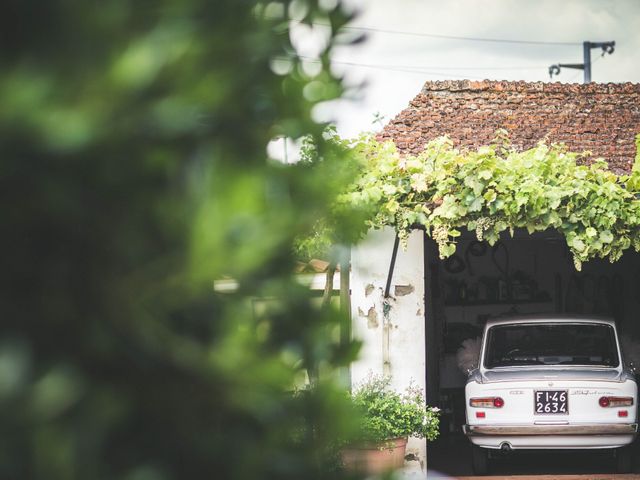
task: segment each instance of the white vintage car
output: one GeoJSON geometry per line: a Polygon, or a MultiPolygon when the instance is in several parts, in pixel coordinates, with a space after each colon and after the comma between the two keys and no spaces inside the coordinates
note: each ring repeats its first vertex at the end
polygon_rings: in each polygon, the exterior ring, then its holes
{"type": "Polygon", "coordinates": [[[632,372],[625,366],[614,321],[595,317],[567,317],[549,315],[488,320],[484,330],[478,368],[471,372],[465,388],[467,424],[462,428],[472,443],[474,471],[478,474],[487,474],[489,457],[499,450],[505,452],[518,449],[613,449],[619,472],[629,471],[631,467],[630,446],[638,433],[638,388],[632,372]]]}

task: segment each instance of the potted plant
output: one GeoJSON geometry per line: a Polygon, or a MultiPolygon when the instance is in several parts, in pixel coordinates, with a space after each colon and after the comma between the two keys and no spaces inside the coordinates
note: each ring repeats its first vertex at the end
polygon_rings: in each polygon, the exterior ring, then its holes
{"type": "Polygon", "coordinates": [[[434,440],[438,434],[438,408],[427,407],[421,390],[411,384],[403,393],[397,392],[390,388],[390,381],[389,377],[371,376],[353,391],[351,398],[354,406],[360,414],[360,433],[358,442],[343,449],[342,460],[346,469],[375,474],[403,467],[407,441],[409,436],[434,440]]]}

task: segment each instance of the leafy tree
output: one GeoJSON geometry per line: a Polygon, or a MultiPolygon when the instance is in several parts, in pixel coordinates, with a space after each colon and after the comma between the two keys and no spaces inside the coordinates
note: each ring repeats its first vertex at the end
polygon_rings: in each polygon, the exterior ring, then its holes
{"type": "Polygon", "coordinates": [[[334,342],[339,315],[313,307],[308,291],[293,279],[293,241],[326,215],[341,180],[332,175],[344,152],[325,142],[311,114],[315,104],[340,96],[343,87],[327,67],[335,33],[348,19],[338,4],[308,0],[257,2],[245,0],[144,0],[134,3],[123,0],[42,2],[9,0],[0,16],[0,130],[3,220],[0,224],[3,255],[0,367],[0,478],[161,480],[195,478],[321,478],[327,475],[326,455],[335,436],[346,434],[353,421],[335,381],[337,368],[348,364],[354,348],[334,342]],[[312,135],[325,162],[317,166],[286,166],[265,159],[268,140],[281,135],[295,138],[312,135]],[[305,29],[318,22],[330,24],[318,71],[310,73],[297,57],[288,32],[293,19],[305,29]],[[325,373],[313,393],[296,396],[288,394],[310,368],[325,373]],[[211,286],[225,274],[239,282],[235,293],[217,294],[211,286]]]}

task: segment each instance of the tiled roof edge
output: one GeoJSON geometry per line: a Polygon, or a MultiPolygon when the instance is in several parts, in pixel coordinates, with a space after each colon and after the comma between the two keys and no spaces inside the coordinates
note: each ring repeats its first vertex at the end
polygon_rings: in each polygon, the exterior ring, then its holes
{"type": "Polygon", "coordinates": [[[422,89],[423,94],[440,91],[458,92],[465,91],[486,91],[519,92],[577,93],[586,94],[625,94],[640,93],[640,83],[596,83],[582,84],[574,83],[509,81],[483,80],[479,81],[469,80],[447,80],[443,81],[429,81],[425,83],[422,89]]]}

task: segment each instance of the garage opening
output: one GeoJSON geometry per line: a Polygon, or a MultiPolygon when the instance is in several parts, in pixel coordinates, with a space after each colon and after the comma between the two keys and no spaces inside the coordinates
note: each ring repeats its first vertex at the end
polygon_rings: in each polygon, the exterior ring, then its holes
{"type": "MultiPolygon", "coordinates": [[[[640,255],[629,249],[620,260],[613,264],[606,260],[594,260],[583,264],[581,272],[576,270],[570,253],[563,238],[553,230],[531,234],[523,230],[515,232],[513,237],[505,233],[494,247],[477,240],[474,233],[466,232],[460,237],[455,254],[445,260],[439,260],[436,243],[425,236],[426,331],[427,401],[441,408],[441,437],[429,447],[429,467],[450,475],[471,475],[469,442],[462,433],[465,416],[464,387],[467,378],[462,365],[464,348],[481,335],[484,324],[488,319],[509,315],[548,313],[599,315],[614,318],[624,338],[640,338],[640,255]]],[[[527,454],[529,461],[495,461],[496,473],[590,473],[613,472],[613,465],[606,457],[597,453],[586,456],[574,453],[559,456],[554,463],[545,460],[541,466],[540,458],[527,454]]]]}

